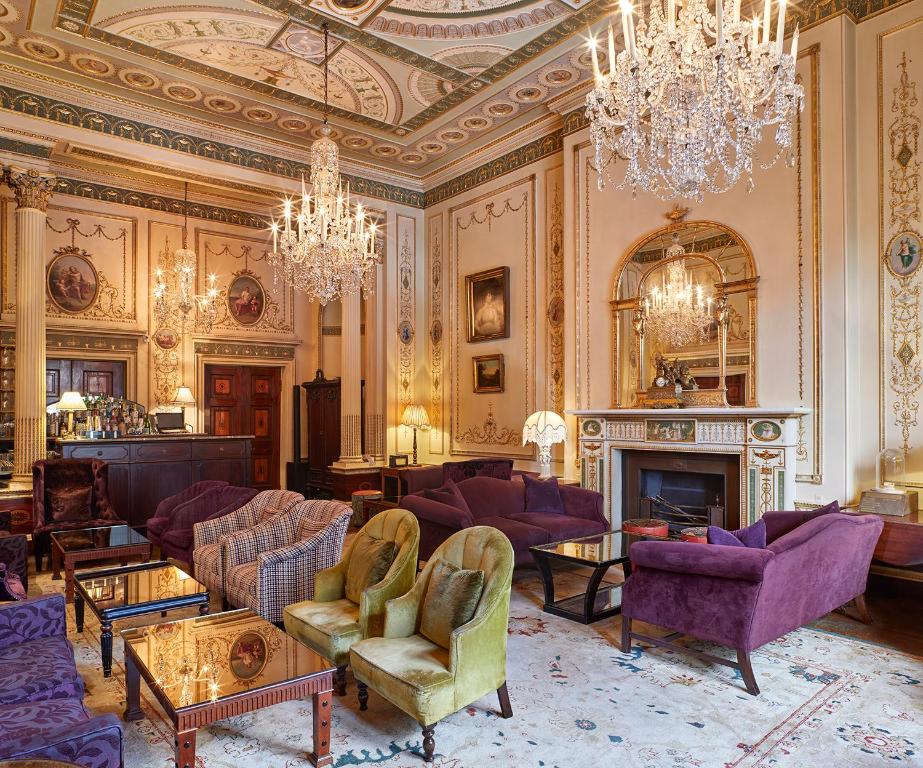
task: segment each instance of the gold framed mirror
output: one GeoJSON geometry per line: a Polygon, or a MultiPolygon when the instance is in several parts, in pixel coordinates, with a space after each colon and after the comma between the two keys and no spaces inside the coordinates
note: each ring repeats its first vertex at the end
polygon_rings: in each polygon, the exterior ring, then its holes
{"type": "Polygon", "coordinates": [[[622,255],[615,271],[611,302],[613,349],[612,382],[612,407],[756,406],[756,380],[757,286],[759,280],[750,248],[737,232],[723,224],[707,221],[677,221],[640,238],[622,255]]]}

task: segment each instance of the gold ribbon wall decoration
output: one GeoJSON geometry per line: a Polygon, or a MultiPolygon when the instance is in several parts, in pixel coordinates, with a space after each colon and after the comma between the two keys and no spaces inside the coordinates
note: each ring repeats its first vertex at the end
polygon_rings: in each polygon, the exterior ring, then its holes
{"type": "MultiPolygon", "coordinates": [[[[891,112],[893,117],[888,129],[889,156],[890,166],[887,172],[889,188],[889,240],[882,256],[882,272],[886,289],[890,341],[887,345],[889,360],[889,384],[893,397],[889,415],[900,432],[902,449],[907,452],[912,448],[911,435],[918,423],[919,394],[923,381],[920,353],[921,330],[920,299],[923,286],[918,278],[920,263],[923,256],[923,238],[917,228],[920,221],[920,163],[918,157],[921,121],[916,112],[918,101],[915,82],[910,79],[907,55],[904,51],[898,64],[899,80],[892,92],[891,112]]],[[[885,443],[885,430],[882,424],[882,447],[885,443]]]]}

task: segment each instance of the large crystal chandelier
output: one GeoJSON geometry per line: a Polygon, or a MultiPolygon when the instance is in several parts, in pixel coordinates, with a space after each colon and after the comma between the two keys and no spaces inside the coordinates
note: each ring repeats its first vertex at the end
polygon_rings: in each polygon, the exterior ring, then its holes
{"type": "Polygon", "coordinates": [[[207,277],[207,286],[205,294],[195,294],[195,287],[197,268],[197,256],[194,250],[188,248],[188,182],[184,182],[184,219],[182,233],[182,246],[173,253],[172,260],[155,270],[155,283],[153,291],[154,305],[154,312],[158,325],[165,326],[177,315],[183,330],[189,315],[194,308],[198,310],[195,320],[196,327],[206,332],[210,332],[217,317],[220,292],[217,288],[217,278],[213,273],[207,277]]]}
{"type": "Polygon", "coordinates": [[[696,283],[686,268],[685,250],[678,240],[678,235],[674,232],[673,243],[666,251],[666,275],[659,286],[655,286],[642,296],[641,308],[645,329],[674,350],[707,341],[707,330],[714,320],[712,309],[713,297],[706,295],[702,285],[696,283]]]}
{"type": "Polygon", "coordinates": [[[754,154],[760,144],[764,128],[775,127],[775,153],[760,166],[770,168],[784,152],[792,165],[793,122],[803,107],[803,90],[794,77],[799,33],[796,27],[788,55],[783,52],[785,0],[779,0],[774,40],[770,35],[772,0],[764,0],[762,19],[740,20],[740,0],[717,0],[713,16],[706,0],[684,0],[677,16],[676,0],[651,0],[648,18],[635,23],[629,0],[621,0],[621,26],[626,49],[616,54],[612,24],[608,29],[608,73],[600,72],[595,40],[590,41],[596,84],[587,97],[587,114],[602,188],[606,165],[617,157],[627,161],[622,186],[649,191],[664,199],[680,197],[702,200],[703,192],[724,193],[744,175],[751,189],[754,154]]]}
{"type": "Polygon", "coordinates": [[[268,257],[281,279],[325,304],[345,294],[362,289],[366,296],[371,292],[379,259],[376,248],[376,224],[364,213],[361,203],[352,208],[348,183],[344,189],[340,181],[337,144],[330,138],[328,119],[328,25],[324,21],[324,121],[321,138],[312,144],[310,173],[311,195],[306,191],[303,178],[300,205],[294,205],[292,200],[284,199],[282,222],[272,221],[273,253],[268,257]]]}

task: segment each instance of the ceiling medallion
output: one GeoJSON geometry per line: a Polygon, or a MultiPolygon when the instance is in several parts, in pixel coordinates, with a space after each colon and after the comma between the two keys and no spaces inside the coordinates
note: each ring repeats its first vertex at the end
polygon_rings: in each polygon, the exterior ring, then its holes
{"type": "Polygon", "coordinates": [[[616,55],[612,23],[608,26],[608,73],[600,72],[596,40],[590,40],[595,84],[586,101],[600,184],[604,184],[605,154],[626,158],[625,177],[621,185],[650,192],[664,199],[679,197],[701,200],[704,192],[720,193],[732,188],[744,175],[751,189],[754,158],[765,128],[774,127],[776,154],[760,167],[769,168],[785,152],[789,164],[793,164],[792,143],[794,120],[803,107],[803,90],[794,77],[799,33],[795,30],[789,55],[783,52],[785,0],[778,0],[775,39],[770,39],[771,0],[764,0],[762,19],[740,20],[740,0],[717,0],[713,15],[706,0],[685,0],[677,15],[676,0],[653,0],[646,23],[642,16],[636,26],[630,1],[621,0],[621,27],[626,48],[616,55]]]}
{"type": "Polygon", "coordinates": [[[371,291],[379,258],[376,248],[376,225],[364,211],[361,204],[351,207],[348,182],[344,191],[340,178],[338,147],[332,139],[328,122],[329,100],[329,27],[324,21],[324,119],[321,137],[312,143],[310,169],[311,196],[306,192],[303,178],[300,204],[288,198],[283,199],[283,220],[272,222],[273,250],[268,259],[283,281],[307,293],[323,305],[344,295],[362,290],[367,296],[371,291]]]}

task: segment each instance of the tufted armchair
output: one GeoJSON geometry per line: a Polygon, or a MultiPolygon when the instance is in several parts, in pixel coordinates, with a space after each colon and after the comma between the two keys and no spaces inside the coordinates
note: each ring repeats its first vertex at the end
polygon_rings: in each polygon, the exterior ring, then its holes
{"type": "Polygon", "coordinates": [[[343,502],[327,500],[306,500],[298,503],[287,511],[252,528],[226,537],[223,551],[226,598],[233,607],[252,609],[270,622],[281,623],[284,607],[314,597],[316,573],[334,565],[340,560],[352,509],[350,505],[343,502]]]}
{"type": "Polygon", "coordinates": [[[41,570],[44,553],[50,551],[50,532],[64,530],[75,530],[124,523],[108,499],[108,465],[104,462],[91,459],[49,459],[36,461],[33,466],[33,544],[36,569],[41,570]],[[55,497],[89,488],[89,512],[85,514],[56,514],[55,497]]]}
{"type": "Polygon", "coordinates": [[[305,498],[297,492],[278,490],[270,490],[259,493],[246,504],[235,511],[222,517],[198,523],[193,526],[193,561],[195,578],[201,583],[206,585],[212,594],[224,595],[224,576],[222,550],[222,539],[234,533],[252,528],[265,519],[286,511],[305,498]]]}
{"type": "Polygon", "coordinates": [[[313,599],[291,604],[284,609],[284,621],[286,632],[310,647],[337,666],[336,680],[339,696],[346,693],[345,671],[349,661],[349,649],[355,642],[370,637],[380,637],[383,630],[385,605],[390,599],[402,596],[412,588],[417,569],[420,533],[416,517],[410,511],[394,508],[377,514],[359,531],[339,563],[316,574],[313,599]],[[347,596],[347,575],[359,541],[364,536],[374,540],[394,542],[398,549],[390,566],[382,579],[362,590],[358,604],[347,596]]]}
{"type": "Polygon", "coordinates": [[[194,483],[178,493],[164,499],[159,503],[153,516],[147,520],[147,536],[153,544],[161,545],[163,534],[170,529],[174,514],[178,507],[200,496],[211,489],[227,486],[227,482],[222,480],[205,480],[194,483]]]}
{"type": "MultiPolygon", "coordinates": [[[[360,709],[367,709],[367,687],[373,690],[418,721],[423,729],[425,759],[432,763],[435,746],[434,727],[440,720],[495,690],[498,694],[503,718],[513,717],[506,686],[506,654],[510,596],[514,557],[511,543],[499,530],[486,526],[475,526],[456,532],[436,549],[407,595],[386,602],[383,636],[358,641],[350,650],[350,666],[359,685],[360,709]],[[436,565],[442,563],[453,568],[483,572],[483,586],[471,619],[452,630],[443,646],[424,635],[424,604],[436,565]]],[[[459,599],[458,593],[449,592],[449,597],[459,599]]]]}

